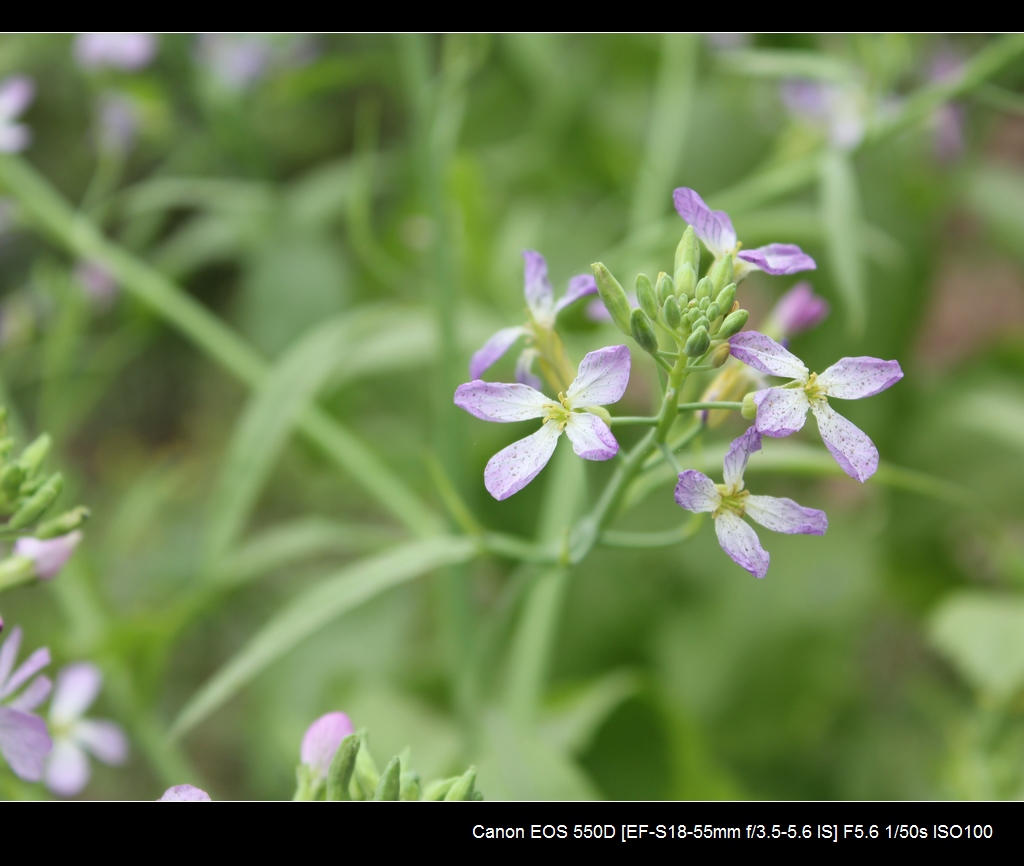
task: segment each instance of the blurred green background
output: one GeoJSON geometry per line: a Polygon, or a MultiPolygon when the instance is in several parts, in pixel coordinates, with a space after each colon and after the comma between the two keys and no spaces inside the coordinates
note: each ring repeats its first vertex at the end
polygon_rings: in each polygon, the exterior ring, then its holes
{"type": "MultiPolygon", "coordinates": [[[[407,745],[424,776],[452,774],[475,762],[486,798],[1022,798],[1024,787],[1024,46],[1019,37],[678,35],[162,36],[146,69],[80,68],[69,36],[0,36],[0,77],[23,72],[36,80],[30,148],[0,165],[0,397],[22,437],[49,430],[69,488],[61,503],[91,506],[85,541],[57,581],[0,597],[5,623],[24,627],[27,647],[49,645],[56,664],[90,658],[105,671],[105,690],[93,713],[125,725],[134,750],[125,768],[96,766],[85,797],[154,799],[166,786],[190,781],[225,799],[290,797],[302,731],[322,712],[345,710],[383,760],[407,745]],[[449,523],[460,499],[482,526],[525,537],[557,531],[572,517],[559,493],[576,485],[596,496],[609,470],[559,453],[529,488],[499,504],[483,490],[482,469],[492,454],[528,431],[476,421],[450,403],[471,354],[495,330],[523,321],[522,249],[545,254],[556,290],[601,259],[628,285],[637,271],[669,270],[683,224],[670,203],[673,187],[688,186],[731,214],[743,243],[797,242],[820,263],[810,282],[833,305],[830,318],[791,347],[817,371],[846,355],[898,359],[906,378],[883,395],[841,408],[880,448],[884,468],[863,487],[836,470],[812,429],[798,438],[825,458],[751,466],[752,487],[828,511],[825,538],[760,533],[773,565],[758,582],[722,554],[708,520],[690,542],[652,551],[597,548],[557,587],[550,647],[520,627],[551,574],[502,556],[439,553],[436,569],[368,582],[339,601],[330,588],[368,557],[388,556],[449,523]],[[841,104],[829,120],[788,110],[781,87],[797,78],[829,86],[841,104]],[[835,140],[837,110],[864,126],[854,142],[835,140]],[[517,681],[516,663],[537,651],[540,682],[517,681]],[[130,135],[112,141],[110,106],[120,100],[130,135]],[[66,211],[19,163],[23,159],[75,209],[66,211]],[[82,267],[91,258],[116,276],[98,287],[82,267]],[[517,694],[539,692],[537,712],[520,713],[517,694]],[[244,76],[228,61],[255,57],[244,76]]],[[[667,480],[620,519],[622,528],[672,528],[682,520],[667,480]]],[[[622,336],[586,318],[581,304],[560,320],[573,360],[622,336]]],[[[798,278],[754,275],[739,290],[754,324],[798,278]]],[[[620,413],[649,414],[655,379],[633,346],[634,376],[620,413]]],[[[715,476],[722,445],[744,428],[733,418],[693,454],[715,476]]],[[[0,793],[12,797],[44,794],[6,775],[0,793]]],[[[512,352],[488,378],[510,380],[512,352]]]]}

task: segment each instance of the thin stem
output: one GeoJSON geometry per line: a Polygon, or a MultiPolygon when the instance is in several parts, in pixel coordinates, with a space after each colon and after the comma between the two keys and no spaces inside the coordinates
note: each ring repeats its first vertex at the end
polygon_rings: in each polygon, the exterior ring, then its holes
{"type": "Polygon", "coordinates": [[[670,463],[677,474],[681,474],[684,471],[673,451],[663,442],[659,442],[659,449],[664,456],[666,461],[670,463]]]}
{"type": "Polygon", "coordinates": [[[694,403],[689,403],[679,404],[677,408],[679,412],[689,411],[710,410],[740,410],[744,407],[742,402],[698,402],[694,403]]]}
{"type": "Polygon", "coordinates": [[[659,421],[659,416],[614,416],[610,419],[612,426],[655,426],[659,421]]]}

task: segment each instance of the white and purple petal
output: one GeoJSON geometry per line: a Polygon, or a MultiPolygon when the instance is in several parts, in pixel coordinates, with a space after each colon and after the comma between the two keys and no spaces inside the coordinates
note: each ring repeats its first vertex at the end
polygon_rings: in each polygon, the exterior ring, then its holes
{"type": "Polygon", "coordinates": [[[792,244],[773,243],[759,248],[740,251],[736,257],[772,275],[786,275],[816,269],[816,264],[812,257],[802,251],[799,246],[792,244]]]}
{"type": "Polygon", "coordinates": [[[515,370],[515,375],[516,381],[540,391],[543,387],[543,383],[540,378],[533,373],[533,364],[539,353],[535,348],[527,348],[522,351],[517,359],[515,370]]]}
{"type": "Polygon", "coordinates": [[[699,513],[713,512],[718,509],[721,504],[721,495],[713,481],[705,475],[695,470],[687,470],[678,475],[678,481],[674,492],[675,500],[681,507],[692,512],[699,513]]]}
{"type": "Polygon", "coordinates": [[[762,578],[766,575],[770,562],[770,555],[762,548],[754,530],[734,513],[725,510],[715,518],[715,527],[719,542],[723,550],[739,565],[758,578],[762,578]]]}
{"type": "Polygon", "coordinates": [[[355,732],[353,726],[347,715],[341,712],[331,712],[320,717],[307,728],[302,741],[300,752],[301,762],[309,766],[317,778],[326,779],[331,762],[342,740],[355,732]]]}
{"type": "Polygon", "coordinates": [[[750,455],[761,450],[761,434],[755,427],[751,427],[743,434],[732,442],[723,462],[723,478],[725,483],[733,492],[737,492],[743,488],[743,475],[750,455]]]}
{"type": "Polygon", "coordinates": [[[546,320],[551,317],[553,308],[553,291],[548,275],[546,261],[540,253],[534,251],[526,250],[523,254],[525,265],[524,293],[528,306],[535,318],[546,320]]]}
{"type": "Polygon", "coordinates": [[[827,529],[828,521],[825,512],[817,509],[803,507],[791,499],[767,496],[750,495],[744,499],[745,514],[764,527],[777,532],[789,534],[804,534],[823,535],[827,529]]]}
{"type": "Polygon", "coordinates": [[[50,663],[50,654],[48,648],[43,647],[37,650],[20,666],[14,672],[6,681],[0,689],[0,700],[12,694],[40,670],[50,663]]]}
{"type": "Polygon", "coordinates": [[[820,433],[826,446],[842,469],[850,476],[862,482],[866,481],[878,468],[879,456],[876,448],[868,436],[851,422],[837,413],[824,401],[816,400],[811,403],[811,409],[817,420],[820,433]]]}
{"type": "Polygon", "coordinates": [[[63,738],[56,741],[46,764],[44,782],[47,788],[60,796],[71,797],[81,792],[87,784],[90,774],[88,758],[83,749],[69,739],[63,738]]]}
{"type": "Polygon", "coordinates": [[[538,390],[523,384],[492,383],[478,380],[458,386],[453,403],[476,417],[485,420],[506,423],[542,417],[552,401],[538,390]]]}
{"type": "Polygon", "coordinates": [[[554,308],[555,314],[584,297],[596,295],[598,291],[595,278],[589,274],[573,276],[569,281],[566,294],[555,303],[554,308]]]}
{"type": "Polygon", "coordinates": [[[92,705],[99,693],[102,683],[102,674],[96,666],[87,662],[80,662],[65,666],[58,674],[50,707],[50,720],[56,725],[66,725],[80,718],[88,707],[92,705]]]}
{"type": "Polygon", "coordinates": [[[0,82],[0,124],[18,117],[31,103],[35,94],[35,85],[33,79],[25,75],[12,75],[0,82]]]}
{"type": "Polygon", "coordinates": [[[99,760],[110,765],[119,765],[124,763],[128,755],[128,740],[122,728],[116,723],[106,720],[83,719],[73,727],[73,740],[99,760]]]}
{"type": "Polygon", "coordinates": [[[586,412],[580,413],[573,412],[569,417],[565,430],[576,454],[584,459],[601,461],[610,459],[617,454],[619,446],[611,431],[602,419],[586,412]]]}
{"type": "Polygon", "coordinates": [[[573,406],[604,405],[616,402],[621,398],[626,389],[630,373],[631,359],[628,347],[622,345],[604,348],[587,354],[579,365],[577,376],[566,391],[566,396],[573,406]]]}
{"type": "Polygon", "coordinates": [[[0,706],[0,752],[16,775],[27,781],[39,781],[43,775],[45,761],[53,746],[44,721],[35,715],[7,706],[0,706]]]}
{"type": "Polygon", "coordinates": [[[753,398],[757,411],[755,426],[760,433],[775,438],[786,437],[803,428],[810,402],[804,389],[771,388],[755,392],[753,398]]]}
{"type": "Polygon", "coordinates": [[[817,376],[817,384],[823,388],[828,396],[843,399],[860,399],[875,395],[889,388],[904,376],[898,361],[886,361],[870,357],[842,358],[817,376]]]}
{"type": "Polygon", "coordinates": [[[484,474],[485,487],[492,496],[499,501],[508,498],[530,483],[549,461],[557,443],[560,432],[556,424],[546,423],[532,435],[516,442],[495,454],[488,462],[484,474]]]}
{"type": "Polygon", "coordinates": [[[6,123],[0,120],[0,153],[17,153],[26,149],[31,141],[31,130],[23,124],[6,123]]]}
{"type": "Polygon", "coordinates": [[[694,190],[687,188],[676,188],[673,193],[673,200],[677,211],[684,220],[693,227],[696,235],[716,257],[720,256],[734,248],[737,242],[736,234],[729,217],[724,211],[712,211],[694,190]]]}
{"type": "Polygon", "coordinates": [[[0,694],[1,696],[8,677],[13,669],[21,645],[23,634],[20,626],[15,626],[0,646],[0,694]]]}
{"type": "Polygon", "coordinates": [[[520,336],[524,336],[528,333],[525,328],[516,326],[500,330],[490,337],[481,349],[472,356],[469,367],[469,373],[472,379],[477,379],[503,355],[520,336]]]}
{"type": "Polygon", "coordinates": [[[206,792],[192,785],[184,784],[168,788],[157,802],[210,802],[211,798],[206,792]]]}
{"type": "Polygon", "coordinates": [[[13,708],[28,712],[34,709],[45,700],[52,690],[52,684],[49,678],[44,675],[39,675],[32,680],[28,687],[24,689],[20,695],[7,702],[7,705],[13,708]]]}
{"type": "Polygon", "coordinates": [[[730,353],[744,363],[763,373],[804,382],[809,379],[809,371],[805,364],[796,356],[770,337],[755,331],[744,331],[729,337],[730,353]]]}

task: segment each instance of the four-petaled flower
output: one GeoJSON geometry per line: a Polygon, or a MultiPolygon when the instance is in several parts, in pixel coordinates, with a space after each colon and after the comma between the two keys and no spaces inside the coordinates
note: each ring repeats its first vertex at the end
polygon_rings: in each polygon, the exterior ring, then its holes
{"type": "Polygon", "coordinates": [[[28,127],[15,121],[33,101],[36,86],[30,77],[23,75],[13,75],[0,82],[0,152],[19,152],[27,147],[31,139],[31,132],[28,127]]]}
{"type": "Polygon", "coordinates": [[[852,477],[864,483],[878,469],[878,451],[866,434],[831,408],[827,398],[860,399],[874,395],[888,388],[904,376],[898,362],[867,357],[843,358],[820,374],[811,373],[801,360],[771,338],[751,330],[730,337],[731,354],[744,363],[766,374],[791,379],[790,385],[759,390],[752,396],[757,408],[755,427],[760,433],[773,437],[787,436],[803,428],[808,409],[814,414],[824,443],[843,470],[852,477]]]}
{"type": "Polygon", "coordinates": [[[102,684],[102,675],[96,666],[86,661],[65,666],[58,674],[49,713],[50,728],[54,742],[54,749],[47,762],[44,781],[48,789],[61,796],[75,796],[87,785],[90,774],[87,752],[102,762],[113,765],[122,764],[127,757],[128,747],[126,736],[120,726],[111,721],[81,718],[96,699],[102,684]]]}
{"type": "Polygon", "coordinates": [[[746,515],[766,528],[782,533],[823,535],[829,525],[824,511],[801,506],[792,499],[752,495],[744,489],[743,474],[750,455],[761,449],[761,436],[754,427],[732,442],[723,464],[724,485],[716,485],[710,478],[695,470],[686,470],[678,476],[674,499],[680,506],[695,513],[712,512],[719,542],[724,551],[738,564],[758,578],[765,577],[771,557],[762,547],[754,530],[740,518],[746,515]]]}
{"type": "Polygon", "coordinates": [[[14,666],[21,643],[22,633],[20,627],[15,627],[0,648],[0,702],[4,702],[0,707],[0,752],[16,775],[28,781],[37,781],[42,778],[45,759],[53,747],[45,722],[30,711],[40,704],[50,692],[51,684],[47,676],[34,676],[51,661],[48,648],[39,648],[15,671],[14,666]],[[20,695],[14,694],[27,683],[20,695]]]}
{"type": "Polygon", "coordinates": [[[486,489],[498,500],[506,499],[526,486],[548,462],[563,431],[567,434],[577,455],[589,460],[608,460],[618,452],[618,444],[606,423],[594,411],[595,407],[617,402],[622,396],[628,383],[631,359],[627,346],[612,346],[587,354],[579,366],[577,376],[565,392],[555,401],[528,385],[491,383],[478,380],[458,386],[454,403],[482,420],[505,422],[542,418],[544,423],[537,432],[511,445],[494,455],[487,464],[484,475],[486,489]]]}
{"type": "MultiPolygon", "coordinates": [[[[775,243],[751,250],[741,250],[730,217],[723,211],[713,211],[705,203],[698,193],[688,188],[677,188],[673,194],[674,204],[679,215],[692,226],[696,235],[717,259],[729,253],[748,265],[774,275],[782,275],[817,269],[814,260],[796,245],[775,243]]],[[[737,263],[735,273],[738,280],[748,268],[744,268],[737,263]]]]}
{"type": "MultiPolygon", "coordinates": [[[[592,275],[579,275],[570,279],[565,295],[556,301],[548,275],[546,261],[540,253],[528,250],[523,252],[525,263],[525,278],[524,293],[531,321],[525,325],[507,328],[498,331],[473,355],[469,367],[470,377],[477,379],[504,354],[519,337],[525,337],[532,342],[540,336],[537,331],[553,331],[558,313],[581,298],[597,293],[596,281],[592,275]]],[[[536,350],[529,346],[521,353],[516,366],[516,380],[538,389],[542,385],[531,369],[537,354],[536,350]]]]}

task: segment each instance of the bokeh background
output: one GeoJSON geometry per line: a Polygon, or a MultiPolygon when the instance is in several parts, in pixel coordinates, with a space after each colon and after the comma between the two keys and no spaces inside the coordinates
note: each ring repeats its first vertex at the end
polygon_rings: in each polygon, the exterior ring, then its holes
{"type": "MultiPolygon", "coordinates": [[[[425,778],[476,766],[486,798],[1022,798],[1024,787],[1024,45],[1016,36],[376,35],[159,35],[145,63],[88,62],[71,36],[0,36],[0,78],[20,72],[36,80],[36,98],[20,120],[32,129],[32,144],[0,171],[0,396],[20,437],[50,431],[68,486],[61,503],[92,508],[85,540],[58,580],[2,596],[3,618],[61,663],[88,658],[103,668],[106,686],[91,714],[117,720],[132,739],[125,767],[96,766],[83,797],[155,799],[166,786],[189,781],[224,799],[291,797],[302,731],[322,712],[347,711],[380,760],[407,746],[425,778]],[[636,272],[668,270],[683,224],[670,205],[675,186],[688,186],[731,214],[743,243],[797,242],[820,263],[809,279],[833,312],[791,346],[814,370],[858,354],[899,360],[906,378],[883,395],[842,408],[878,444],[884,467],[864,486],[837,472],[812,428],[800,440],[825,458],[768,462],[748,476],[754,490],[826,509],[831,523],[823,539],[760,533],[773,564],[758,582],[720,552],[709,521],[686,543],[653,551],[597,548],[569,575],[546,653],[537,714],[517,717],[511,660],[531,642],[516,628],[543,573],[492,554],[369,593],[315,625],[305,624],[183,725],[181,711],[289,611],[362,559],[402,549],[413,533],[392,496],[349,446],[348,435],[417,497],[416,513],[457,527],[460,507],[482,526],[530,538],[566,524],[558,490],[572,474],[596,496],[608,468],[560,458],[519,495],[497,504],[482,487],[487,458],[526,431],[474,420],[450,403],[471,354],[495,330],[523,321],[522,250],[542,251],[557,289],[601,259],[629,286],[636,272]],[[11,180],[20,159],[116,246],[77,237],[37,190],[11,180]],[[298,422],[313,401],[320,407],[320,437],[298,422]]],[[[667,481],[622,517],[625,528],[669,529],[682,521],[667,481]]],[[[561,319],[573,357],[623,338],[579,307],[561,319]]],[[[798,278],[754,275],[740,286],[755,323],[798,278]]],[[[638,360],[622,413],[649,413],[655,374],[638,360]]],[[[706,472],[743,423],[736,418],[707,436],[706,472]]],[[[1,770],[0,795],[46,796],[1,770]]],[[[506,359],[491,378],[513,375],[506,359]]]]}

